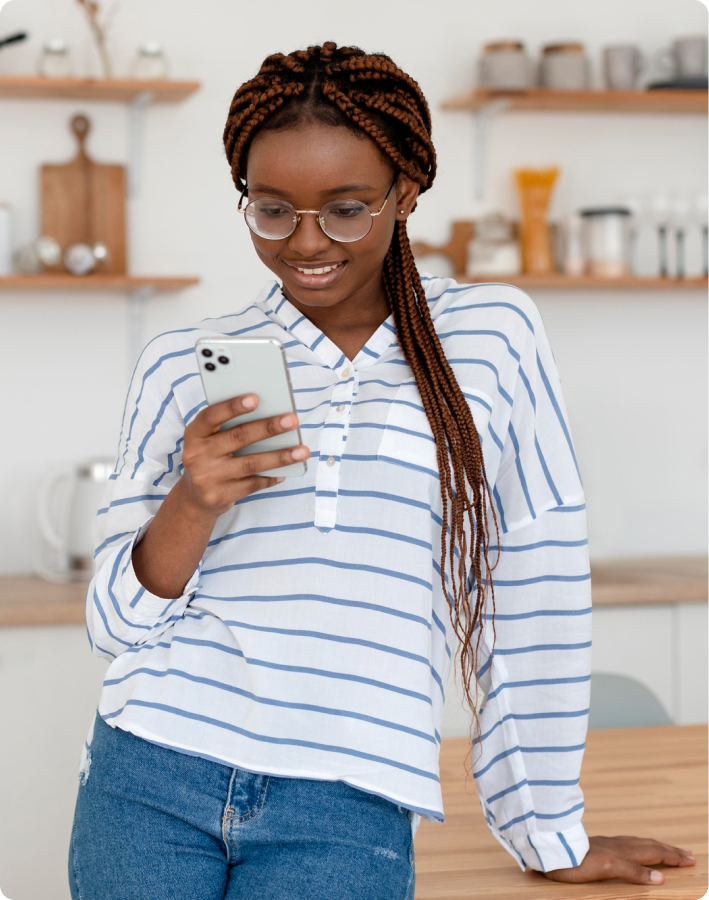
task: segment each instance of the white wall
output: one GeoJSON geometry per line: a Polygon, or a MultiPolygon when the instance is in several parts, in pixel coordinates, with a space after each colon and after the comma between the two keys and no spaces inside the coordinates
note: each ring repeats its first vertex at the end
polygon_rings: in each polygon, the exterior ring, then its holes
{"type": "MultiPolygon", "coordinates": [[[[111,29],[116,75],[126,74],[138,41],[154,38],[164,42],[176,77],[201,79],[204,88],[182,105],[152,107],[145,120],[143,194],[130,202],[129,263],[134,273],[197,273],[201,286],[150,300],[143,343],[159,332],[243,307],[270,274],[256,258],[236,208],[236,195],[220,142],[230,99],[237,86],[256,71],[265,55],[329,39],[384,50],[419,81],[432,107],[440,170],[433,190],[423,197],[409,227],[413,237],[446,241],[449,222],[496,206],[511,214],[517,210],[510,171],[514,166],[557,164],[563,169],[550,212],[555,216],[586,203],[603,203],[654,190],[706,190],[706,119],[696,116],[515,114],[501,117],[492,124],[489,148],[489,185],[484,205],[474,203],[472,179],[473,128],[470,114],[440,111],[442,100],[474,83],[476,57],[483,42],[506,36],[522,37],[535,57],[542,43],[565,39],[583,39],[590,53],[598,86],[601,46],[629,39],[653,54],[677,36],[707,31],[707,9],[697,0],[500,0],[494,4],[475,0],[340,3],[318,0],[297,4],[275,0],[266,5],[122,0],[111,29]]],[[[547,327],[561,375],[588,501],[591,555],[598,558],[637,554],[703,552],[706,546],[706,305],[701,293],[538,292],[532,291],[547,327]]],[[[39,476],[49,465],[115,452],[129,371],[127,299],[120,295],[39,293],[0,294],[3,352],[0,362],[4,439],[0,447],[0,573],[31,571],[30,549],[36,538],[34,499],[39,476]]],[[[0,100],[0,198],[15,206],[18,244],[38,235],[38,165],[70,159],[75,153],[67,123],[74,112],[85,111],[93,121],[89,152],[101,162],[126,160],[127,110],[122,104],[0,100]]],[[[72,44],[80,74],[100,73],[81,9],[71,1],[13,0],[0,12],[0,33],[28,29],[31,40],[0,51],[0,73],[32,72],[42,40],[61,35],[72,44]]]]}

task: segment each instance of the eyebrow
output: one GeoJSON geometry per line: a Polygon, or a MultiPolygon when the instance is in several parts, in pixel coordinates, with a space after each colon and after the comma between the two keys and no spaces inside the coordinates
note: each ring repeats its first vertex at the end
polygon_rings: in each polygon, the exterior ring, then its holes
{"type": "MultiPolygon", "coordinates": [[[[329,189],[323,190],[321,194],[330,194],[350,192],[363,192],[376,190],[370,185],[359,183],[350,183],[329,189]]],[[[249,187],[253,191],[263,192],[281,196],[287,196],[288,192],[263,183],[257,183],[249,187]]]]}

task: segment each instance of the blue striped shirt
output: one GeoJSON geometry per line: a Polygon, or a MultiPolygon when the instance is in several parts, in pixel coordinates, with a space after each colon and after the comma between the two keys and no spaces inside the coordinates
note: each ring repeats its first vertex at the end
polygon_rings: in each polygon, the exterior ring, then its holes
{"type": "MultiPolygon", "coordinates": [[[[338,780],[412,810],[414,833],[421,819],[444,822],[439,770],[442,711],[457,638],[450,620],[451,591],[444,597],[440,567],[442,508],[435,442],[412,371],[398,346],[392,315],[376,330],[352,361],[270,282],[253,303],[239,312],[159,334],[142,351],[128,389],[116,463],[95,521],[95,570],[85,602],[91,652],[110,661],[97,711],[109,724],[171,749],[260,774],[338,780]],[[206,404],[193,346],[199,337],[222,335],[274,336],[284,344],[303,440],[311,450],[306,474],[248,495],[219,518],[200,563],[178,598],[160,598],[140,585],[132,565],[132,551],[182,471],[181,453],[185,427],[206,404]]],[[[591,589],[584,493],[555,362],[538,308],[526,293],[506,284],[465,285],[424,274],[426,301],[440,342],[473,414],[499,524],[499,547],[491,512],[488,516],[495,597],[496,644],[492,658],[491,596],[478,659],[478,704],[482,737],[472,748],[473,773],[484,816],[493,835],[521,866],[543,871],[579,865],[588,850],[579,777],[588,723],[591,661],[591,589]]],[[[80,758],[83,769],[92,737],[93,722],[80,758]]],[[[471,566],[466,589],[477,589],[471,566]]]]}

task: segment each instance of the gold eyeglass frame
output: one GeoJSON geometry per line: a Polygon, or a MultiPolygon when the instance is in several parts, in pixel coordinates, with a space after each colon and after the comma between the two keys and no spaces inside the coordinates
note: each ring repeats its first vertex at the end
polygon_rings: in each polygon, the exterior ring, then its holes
{"type": "Polygon", "coordinates": [[[248,191],[248,186],[245,185],[238,202],[237,211],[244,214],[247,226],[257,236],[267,240],[284,240],[292,235],[300,223],[301,215],[306,214],[315,214],[318,218],[318,224],[325,235],[332,240],[343,243],[351,243],[361,240],[369,234],[373,225],[373,218],[381,214],[386,204],[390,194],[399,177],[398,172],[388,190],[382,205],[377,212],[372,212],[366,204],[352,198],[345,198],[350,202],[359,203],[369,211],[370,217],[369,228],[365,234],[358,238],[348,241],[342,241],[328,234],[323,225],[323,219],[322,210],[333,203],[343,202],[343,200],[332,200],[325,204],[318,210],[296,210],[289,202],[267,197],[256,198],[248,203],[242,208],[243,200],[248,191]],[[246,217],[246,211],[252,203],[267,199],[275,200],[292,209],[294,216],[292,230],[284,236],[271,238],[260,234],[252,229],[246,217]]]}

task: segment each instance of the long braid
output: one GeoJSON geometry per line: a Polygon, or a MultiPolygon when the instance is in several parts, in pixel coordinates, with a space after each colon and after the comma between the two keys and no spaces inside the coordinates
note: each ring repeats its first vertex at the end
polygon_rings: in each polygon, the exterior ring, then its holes
{"type": "MultiPolygon", "coordinates": [[[[443,595],[451,600],[451,620],[459,641],[464,688],[479,733],[479,723],[475,700],[471,697],[470,680],[477,672],[477,653],[483,631],[485,589],[489,583],[492,596],[493,651],[496,637],[494,588],[488,558],[489,534],[485,496],[490,494],[480,440],[473,417],[436,333],[410,246],[405,221],[398,222],[383,267],[384,289],[393,314],[397,340],[413,373],[435,438],[442,499],[441,561],[440,570],[443,595]],[[467,592],[467,560],[469,552],[477,588],[474,610],[467,592]],[[474,543],[469,549],[463,523],[466,513],[474,543]],[[446,588],[446,556],[451,574],[451,592],[446,588]],[[470,646],[474,630],[479,625],[475,653],[470,646]],[[467,496],[466,479],[471,488],[472,500],[467,496]],[[481,572],[484,557],[487,577],[481,572]]],[[[265,60],[256,76],[238,89],[232,100],[222,140],[237,190],[244,190],[248,146],[259,129],[282,128],[309,119],[320,119],[331,124],[343,124],[369,137],[395,168],[420,187],[419,194],[429,189],[436,175],[436,155],[431,139],[431,112],[418,84],[383,54],[367,54],[357,47],[340,47],[330,42],[288,54],[275,53],[265,60]]],[[[499,533],[494,506],[490,501],[498,542],[499,533]]]]}

